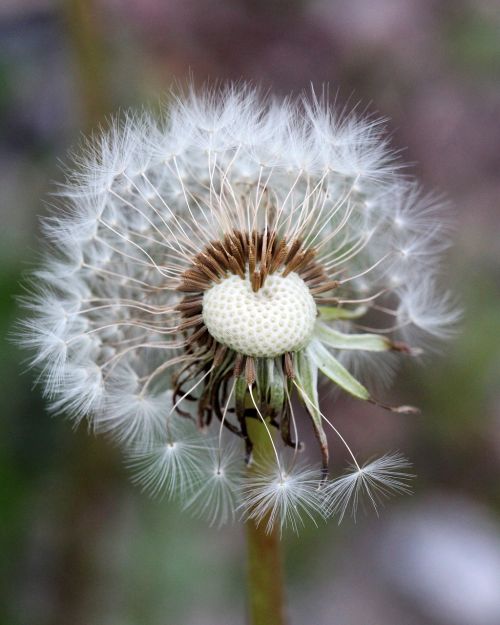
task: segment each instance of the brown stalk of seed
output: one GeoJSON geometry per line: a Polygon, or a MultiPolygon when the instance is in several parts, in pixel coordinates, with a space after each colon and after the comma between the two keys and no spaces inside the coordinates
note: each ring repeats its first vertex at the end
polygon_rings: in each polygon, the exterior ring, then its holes
{"type": "Polygon", "coordinates": [[[205,325],[200,325],[199,329],[189,336],[188,341],[192,343],[200,342],[204,336],[205,334],[209,336],[208,331],[205,325]]]}
{"type": "Polygon", "coordinates": [[[275,230],[269,230],[268,241],[268,249],[274,250],[276,245],[276,238],[277,234],[275,230]]]}
{"type": "Polygon", "coordinates": [[[242,279],[244,279],[245,275],[243,270],[235,257],[229,254],[228,258],[228,262],[229,266],[233,273],[237,275],[242,279]]]}
{"type": "Polygon", "coordinates": [[[230,247],[232,256],[235,258],[242,273],[244,274],[245,268],[245,261],[243,257],[242,252],[240,248],[236,243],[232,242],[231,243],[230,247]]]}
{"type": "Polygon", "coordinates": [[[244,360],[244,355],[238,352],[237,352],[235,357],[233,373],[234,377],[237,378],[241,376],[243,370],[244,360]]]}
{"type": "Polygon", "coordinates": [[[202,299],[197,297],[198,298],[187,298],[187,296],[184,300],[176,305],[176,310],[186,315],[195,314],[202,311],[202,299]]]}
{"type": "Polygon", "coordinates": [[[288,254],[288,249],[287,244],[285,239],[282,239],[276,247],[273,253],[272,260],[270,266],[270,274],[274,273],[278,268],[280,266],[283,264],[285,259],[288,254]]]}
{"type": "Polygon", "coordinates": [[[274,233],[272,233],[267,248],[266,254],[264,260],[264,264],[268,273],[270,273],[271,265],[275,248],[276,248],[275,239],[274,233]]]}
{"type": "Polygon", "coordinates": [[[227,266],[227,261],[228,257],[230,254],[230,247],[225,240],[220,242],[220,246],[219,247],[220,251],[224,258],[224,265],[222,266],[227,266]]]}
{"type": "Polygon", "coordinates": [[[185,280],[175,288],[177,291],[191,293],[200,293],[204,291],[206,287],[201,285],[197,283],[193,283],[192,281],[185,280]]]}
{"type": "Polygon", "coordinates": [[[206,277],[214,282],[219,283],[221,280],[221,274],[212,270],[209,266],[202,261],[197,258],[194,262],[197,269],[206,277]]]}
{"type": "Polygon", "coordinates": [[[260,251],[261,247],[262,235],[258,235],[260,234],[255,230],[253,230],[251,236],[251,240],[254,246],[256,258],[258,258],[260,251]]]}
{"type": "Polygon", "coordinates": [[[326,275],[322,266],[316,263],[314,263],[308,268],[300,274],[305,283],[313,282],[316,280],[325,277],[326,279],[326,275]]]}
{"type": "Polygon", "coordinates": [[[268,271],[266,267],[261,267],[260,272],[260,288],[262,288],[268,275],[268,271]]]}
{"type": "Polygon", "coordinates": [[[289,248],[288,253],[285,258],[284,264],[287,265],[291,262],[299,250],[302,244],[302,243],[299,239],[295,239],[291,244],[289,248]]]}
{"type": "Polygon", "coordinates": [[[217,242],[212,241],[209,248],[207,248],[207,252],[210,256],[218,265],[221,271],[223,267],[227,265],[227,259],[223,251],[217,246],[217,242]]]}
{"type": "Polygon", "coordinates": [[[239,255],[243,260],[245,257],[244,250],[244,246],[239,231],[233,231],[231,237],[233,245],[238,249],[239,255]]]}
{"type": "Polygon", "coordinates": [[[293,360],[293,354],[290,352],[285,352],[284,357],[284,366],[285,372],[288,378],[293,380],[295,378],[295,374],[293,360]]]}
{"type": "Polygon", "coordinates": [[[267,255],[268,243],[268,233],[267,228],[262,235],[262,240],[260,253],[261,261],[261,265],[265,265],[265,260],[267,255]]]}
{"type": "Polygon", "coordinates": [[[335,305],[335,306],[340,304],[340,302],[339,298],[331,297],[315,297],[316,302],[320,305],[335,305]]]}
{"type": "Polygon", "coordinates": [[[181,332],[184,330],[203,323],[203,318],[201,314],[200,314],[187,319],[183,320],[178,326],[178,331],[181,332]]]}
{"type": "Polygon", "coordinates": [[[311,259],[310,256],[315,252],[312,250],[304,250],[297,253],[287,265],[282,275],[285,277],[293,271],[298,271],[301,266],[305,266],[311,259]]]}
{"type": "Polygon", "coordinates": [[[215,257],[208,252],[203,251],[198,255],[197,259],[210,267],[213,271],[219,275],[225,275],[225,274],[229,268],[226,259],[221,263],[218,262],[215,257]]]}
{"type": "Polygon", "coordinates": [[[260,271],[255,270],[252,274],[251,277],[251,281],[252,289],[255,293],[256,292],[260,289],[262,284],[261,281],[261,275],[260,271]]]}
{"type": "Polygon", "coordinates": [[[249,274],[252,275],[255,271],[256,264],[256,260],[255,249],[253,241],[250,241],[249,248],[248,264],[249,268],[249,274]]]}
{"type": "Polygon", "coordinates": [[[192,282],[196,282],[206,286],[204,287],[207,288],[210,284],[210,279],[205,276],[196,266],[195,266],[188,269],[184,272],[182,277],[186,280],[188,280],[192,282]]]}
{"type": "Polygon", "coordinates": [[[317,265],[313,261],[316,256],[317,252],[315,248],[311,248],[306,250],[302,253],[302,257],[296,266],[295,271],[300,272],[308,270],[312,266],[317,265]]]}
{"type": "Polygon", "coordinates": [[[333,290],[339,286],[339,282],[335,280],[327,282],[326,283],[309,289],[312,295],[316,295],[329,291],[333,290]]]}
{"type": "Polygon", "coordinates": [[[246,233],[239,231],[235,231],[238,238],[239,239],[242,251],[243,258],[247,258],[248,248],[248,238],[246,234],[246,233]]]}
{"type": "Polygon", "coordinates": [[[228,350],[227,346],[219,344],[218,344],[216,349],[215,352],[213,361],[214,367],[216,367],[220,366],[223,362],[225,357],[228,350]]]}
{"type": "Polygon", "coordinates": [[[245,378],[248,385],[251,386],[255,383],[256,379],[256,374],[255,361],[253,357],[247,355],[245,362],[245,378]]]}

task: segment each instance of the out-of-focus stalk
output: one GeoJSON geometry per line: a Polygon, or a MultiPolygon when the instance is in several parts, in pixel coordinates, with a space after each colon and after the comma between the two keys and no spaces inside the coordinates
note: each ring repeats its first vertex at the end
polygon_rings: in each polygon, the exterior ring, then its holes
{"type": "Polygon", "coordinates": [[[65,5],[68,30],[71,45],[75,55],[76,64],[79,75],[79,93],[82,103],[83,112],[88,129],[95,128],[96,123],[100,122],[106,113],[110,111],[109,96],[106,85],[106,69],[107,65],[103,39],[98,27],[95,3],[91,0],[66,0],[65,5]]]}
{"type": "MultiPolygon", "coordinates": [[[[249,625],[285,625],[282,549],[279,524],[275,524],[271,532],[266,532],[266,518],[258,525],[252,520],[247,521],[246,527],[248,562],[248,599],[249,625]]],[[[267,462],[274,460],[274,453],[268,432],[263,424],[255,419],[248,419],[248,430],[253,443],[253,462],[247,471],[252,472],[252,466],[265,466],[267,462]]]]}

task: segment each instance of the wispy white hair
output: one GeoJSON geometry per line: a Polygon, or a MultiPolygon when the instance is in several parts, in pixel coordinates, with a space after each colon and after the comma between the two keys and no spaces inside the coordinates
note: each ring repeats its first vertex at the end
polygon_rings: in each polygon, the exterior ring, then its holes
{"type": "MultiPolygon", "coordinates": [[[[402,353],[411,354],[413,346],[434,347],[438,339],[448,337],[459,316],[455,302],[437,277],[449,230],[440,199],[421,191],[416,182],[405,176],[380,119],[341,110],[324,95],[308,94],[295,99],[266,97],[249,85],[229,85],[198,91],[191,87],[171,98],[161,115],[127,113],[111,122],[109,129],[89,139],[75,152],[65,182],[58,188],[58,207],[44,223],[44,233],[50,244],[40,269],[33,274],[24,303],[30,313],[18,331],[54,410],[68,413],[78,422],[86,417],[95,431],[106,433],[125,446],[139,482],[151,492],[184,493],[184,504],[196,513],[203,512],[212,524],[233,519],[237,509],[244,509],[246,517],[265,524],[296,527],[308,517],[324,513],[325,499],[318,494],[323,482],[317,471],[297,464],[291,469],[260,467],[250,477],[242,479],[234,456],[207,442],[205,431],[214,424],[204,420],[200,389],[211,386],[216,365],[211,352],[202,353],[199,362],[185,346],[191,320],[179,319],[180,281],[210,246],[232,233],[273,233],[284,246],[297,242],[313,257],[324,283],[310,289],[313,333],[295,354],[303,364],[300,390],[322,444],[323,464],[328,464],[326,439],[317,402],[316,382],[320,371],[341,388],[361,399],[374,401],[362,381],[388,381],[402,353]],[[173,398],[173,388],[193,361],[190,383],[173,398]],[[200,425],[187,435],[175,425],[183,419],[200,425]],[[334,297],[321,295],[335,287],[334,297]]],[[[345,502],[369,485],[391,485],[382,479],[396,466],[396,458],[387,457],[330,486],[330,508],[345,513],[345,502]]],[[[257,365],[258,377],[285,375],[281,360],[257,365]]],[[[292,404],[283,391],[278,402],[282,415],[292,404]]],[[[224,411],[237,413],[236,400],[230,393],[224,411]]],[[[272,386],[271,382],[255,397],[262,399],[272,386]]],[[[224,424],[236,429],[224,412],[224,424]]],[[[229,372],[233,363],[220,364],[229,372]]]]}

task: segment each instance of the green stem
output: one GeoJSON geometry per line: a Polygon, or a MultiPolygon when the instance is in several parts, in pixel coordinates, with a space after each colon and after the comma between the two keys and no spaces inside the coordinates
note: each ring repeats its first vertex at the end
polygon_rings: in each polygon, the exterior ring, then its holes
{"type": "Polygon", "coordinates": [[[107,66],[107,58],[103,33],[99,27],[99,15],[97,3],[92,0],[65,0],[65,4],[67,25],[76,60],[79,83],[79,94],[88,131],[93,130],[98,123],[102,122],[104,117],[110,111],[109,100],[107,66]]]}
{"type": "MultiPolygon", "coordinates": [[[[248,555],[248,581],[249,625],[285,625],[283,578],[282,553],[279,527],[275,526],[270,533],[266,532],[266,518],[258,526],[250,519],[246,524],[246,531],[248,555]]],[[[247,471],[251,474],[255,466],[264,464],[274,460],[274,453],[267,430],[263,424],[255,419],[248,419],[247,423],[250,437],[253,444],[253,455],[254,461],[247,471]]]]}

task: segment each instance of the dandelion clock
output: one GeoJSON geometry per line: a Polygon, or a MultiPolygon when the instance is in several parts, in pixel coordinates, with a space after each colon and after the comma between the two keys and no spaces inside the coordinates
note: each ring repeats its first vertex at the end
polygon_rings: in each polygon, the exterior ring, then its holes
{"type": "Polygon", "coordinates": [[[50,246],[41,268],[34,272],[20,333],[52,409],[88,422],[95,432],[110,435],[121,447],[133,480],[150,493],[176,499],[181,507],[215,525],[238,521],[247,525],[251,622],[255,625],[284,623],[279,553],[281,533],[327,518],[354,514],[361,498],[376,507],[381,497],[409,491],[410,464],[399,452],[390,452],[367,463],[359,458],[318,399],[318,386],[323,382],[359,401],[377,404],[396,412],[413,412],[413,407],[382,405],[378,394],[399,361],[426,352],[451,333],[458,316],[452,298],[439,284],[440,255],[447,244],[439,203],[401,171],[378,120],[337,113],[327,99],[310,96],[293,100],[263,99],[253,88],[231,86],[199,93],[189,90],[171,101],[162,119],[130,114],[81,148],[60,192],[61,205],[43,224],[50,246]],[[330,461],[330,445],[344,446],[352,462],[345,472],[330,461]]]}

